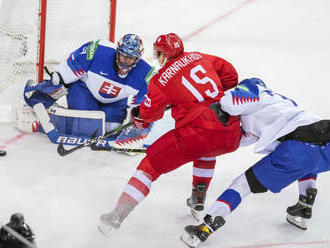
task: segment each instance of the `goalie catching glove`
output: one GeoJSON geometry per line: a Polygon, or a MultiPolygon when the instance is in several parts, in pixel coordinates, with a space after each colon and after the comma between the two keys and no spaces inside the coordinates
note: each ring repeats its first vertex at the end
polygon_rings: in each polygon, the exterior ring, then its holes
{"type": "Polygon", "coordinates": [[[63,96],[67,95],[68,93],[66,87],[64,86],[64,82],[62,77],[60,73],[56,72],[52,72],[54,73],[51,73],[51,79],[42,81],[43,82],[41,83],[46,82],[46,87],[44,87],[43,92],[47,94],[53,98],[53,99],[57,100],[63,96]]]}
{"type": "Polygon", "coordinates": [[[50,80],[45,80],[41,82],[36,84],[33,80],[28,80],[25,87],[24,92],[24,98],[27,104],[32,107],[38,103],[43,103],[46,108],[50,106],[57,100],[63,96],[67,95],[67,90],[63,84],[63,80],[60,74],[56,72],[52,72],[50,80]]]}
{"type": "Polygon", "coordinates": [[[145,129],[149,127],[151,123],[143,120],[140,115],[140,107],[138,106],[133,108],[132,107],[131,114],[132,122],[133,126],[139,129],[145,129]]]}

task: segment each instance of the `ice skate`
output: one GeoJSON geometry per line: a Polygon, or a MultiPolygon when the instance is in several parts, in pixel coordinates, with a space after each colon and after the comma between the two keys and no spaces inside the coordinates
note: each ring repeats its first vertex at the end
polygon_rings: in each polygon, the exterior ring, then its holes
{"type": "Polygon", "coordinates": [[[191,225],[187,226],[186,226],[184,231],[181,235],[180,237],[181,241],[189,247],[192,248],[198,247],[202,242],[206,241],[209,236],[220,227],[224,225],[225,224],[225,220],[220,216],[215,217],[213,221],[211,214],[204,217],[204,223],[201,224],[196,226],[191,225]]]}
{"type": "Polygon", "coordinates": [[[101,215],[100,220],[100,222],[98,226],[99,231],[101,231],[104,235],[109,236],[110,236],[114,228],[115,229],[119,229],[121,224],[119,215],[118,214],[115,210],[111,212],[110,213],[101,215]]]}
{"type": "Polygon", "coordinates": [[[101,215],[100,220],[100,224],[99,222],[98,228],[103,234],[107,236],[111,236],[113,229],[119,229],[123,221],[134,208],[134,206],[128,203],[124,204],[117,205],[115,209],[111,212],[110,213],[101,215]]]}
{"type": "Polygon", "coordinates": [[[193,217],[196,221],[199,221],[200,220],[199,215],[200,212],[204,210],[204,204],[205,202],[207,185],[204,183],[198,183],[193,187],[191,197],[187,199],[187,206],[191,208],[191,213],[193,217]]]}
{"type": "Polygon", "coordinates": [[[312,216],[312,207],[314,203],[317,192],[317,189],[313,188],[309,188],[306,190],[307,196],[300,195],[299,197],[299,201],[294,205],[287,208],[287,214],[286,218],[287,222],[303,230],[307,230],[306,219],[310,219],[312,216]]]}

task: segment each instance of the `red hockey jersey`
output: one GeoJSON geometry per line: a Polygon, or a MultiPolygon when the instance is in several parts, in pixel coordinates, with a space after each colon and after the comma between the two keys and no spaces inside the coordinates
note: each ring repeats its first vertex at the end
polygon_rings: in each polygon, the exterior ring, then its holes
{"type": "Polygon", "coordinates": [[[146,98],[140,106],[140,115],[145,121],[152,122],[162,118],[167,105],[172,106],[172,117],[175,119],[177,128],[182,126],[192,121],[204,111],[206,107],[215,102],[219,102],[225,91],[237,85],[238,81],[238,76],[236,70],[230,63],[223,59],[218,57],[197,52],[185,52],[173,60],[167,63],[164,67],[160,69],[158,73],[151,78],[148,88],[148,92],[146,98]]]}

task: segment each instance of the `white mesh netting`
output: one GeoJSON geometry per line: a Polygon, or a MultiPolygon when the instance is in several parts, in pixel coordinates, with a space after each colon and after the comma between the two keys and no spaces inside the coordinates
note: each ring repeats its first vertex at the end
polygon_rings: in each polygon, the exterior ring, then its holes
{"type": "MultiPolygon", "coordinates": [[[[22,1],[14,0],[0,0],[0,105],[16,104],[22,100],[23,87],[28,79],[37,79],[37,75],[39,28],[39,16],[41,1],[35,0],[26,0],[22,1]]],[[[52,71],[56,65],[68,56],[70,52],[76,49],[83,44],[91,40],[102,39],[109,39],[110,8],[111,8],[110,0],[68,0],[62,1],[52,0],[48,0],[47,4],[45,54],[45,64],[52,71]]]]}

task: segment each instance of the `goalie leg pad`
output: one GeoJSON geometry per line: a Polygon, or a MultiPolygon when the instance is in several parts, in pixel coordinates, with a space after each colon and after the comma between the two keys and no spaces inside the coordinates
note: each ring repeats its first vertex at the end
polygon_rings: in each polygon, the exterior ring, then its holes
{"type": "Polygon", "coordinates": [[[107,122],[122,123],[123,123],[127,116],[127,98],[123,98],[125,99],[119,100],[119,101],[107,104],[104,104],[100,106],[100,110],[102,110],[105,114],[106,118],[105,116],[107,122]]]}
{"type": "Polygon", "coordinates": [[[105,131],[105,114],[101,111],[93,111],[71,110],[59,107],[50,107],[47,111],[42,104],[36,104],[33,109],[27,105],[19,106],[16,111],[17,127],[21,131],[29,133],[36,132],[44,132],[43,126],[48,125],[48,123],[54,125],[46,129],[46,134],[54,128],[59,132],[70,135],[84,136],[89,137],[98,129],[97,137],[103,135],[105,131]]]}
{"type": "Polygon", "coordinates": [[[72,110],[59,107],[52,107],[48,109],[50,117],[51,122],[53,123],[57,131],[70,135],[86,136],[89,137],[98,129],[97,137],[103,135],[105,131],[105,117],[104,112],[100,111],[76,110],[72,110]]]}
{"type": "Polygon", "coordinates": [[[58,131],[69,135],[74,135],[90,137],[96,130],[98,130],[97,135],[97,136],[101,136],[102,135],[104,130],[102,125],[104,120],[100,119],[78,118],[80,117],[70,117],[54,115],[50,115],[50,119],[53,124],[58,131]]]}
{"type": "Polygon", "coordinates": [[[43,132],[43,131],[42,127],[36,115],[35,114],[33,109],[27,105],[24,104],[17,107],[16,112],[16,119],[17,123],[16,124],[18,129],[23,132],[28,133],[39,132],[43,132]]]}

